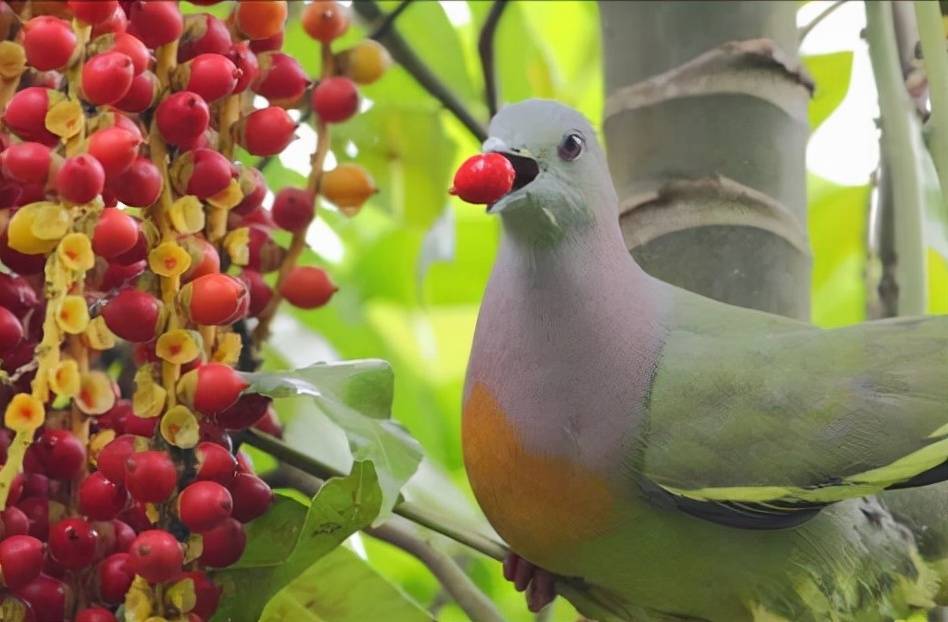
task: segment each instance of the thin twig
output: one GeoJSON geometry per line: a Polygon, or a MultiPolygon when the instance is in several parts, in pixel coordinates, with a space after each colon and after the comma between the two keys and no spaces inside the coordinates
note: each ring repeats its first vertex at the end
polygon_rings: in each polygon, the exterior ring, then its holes
{"type": "Polygon", "coordinates": [[[866,1],[867,28],[866,33],[869,44],[870,57],[878,89],[882,129],[882,145],[891,175],[892,189],[895,202],[895,247],[897,259],[896,271],[899,290],[898,311],[900,315],[922,315],[926,307],[926,270],[922,220],[924,200],[919,157],[922,149],[921,138],[913,125],[915,110],[903,83],[894,31],[891,2],[885,1],[866,1]]]}
{"type": "MultiPolygon", "coordinates": [[[[439,101],[481,142],[487,138],[486,129],[467,109],[459,98],[436,76],[393,26],[377,40],[385,46],[394,60],[400,64],[420,85],[439,101]]],[[[359,0],[351,5],[356,13],[370,25],[381,24],[385,18],[385,14],[374,0],[359,0]]]]}
{"type": "Polygon", "coordinates": [[[933,131],[931,146],[931,154],[937,171],[943,198],[943,208],[948,209],[948,54],[946,54],[944,33],[939,4],[916,0],[915,5],[916,20],[921,43],[925,70],[929,87],[932,111],[929,123],[933,131]]]}
{"type": "Polygon", "coordinates": [[[498,107],[498,95],[496,81],[494,57],[494,43],[496,31],[501,17],[507,5],[507,0],[495,0],[486,18],[481,30],[478,43],[478,48],[484,80],[486,101],[491,118],[496,114],[498,107]]]}
{"type": "MultiPolygon", "coordinates": [[[[507,553],[506,547],[489,537],[444,524],[440,518],[432,515],[424,509],[404,501],[395,506],[394,512],[409,520],[432,530],[497,560],[503,560],[507,553]]],[[[287,445],[280,440],[272,436],[251,428],[240,433],[235,439],[266,452],[283,462],[310,475],[323,479],[346,475],[326,464],[287,445]]]]}
{"type": "Polygon", "coordinates": [[[812,20],[798,30],[798,40],[802,42],[805,37],[809,35],[816,26],[846,2],[846,0],[836,0],[813,18],[812,20]]]}
{"type": "Polygon", "coordinates": [[[474,622],[502,622],[503,618],[491,601],[483,594],[450,556],[438,550],[423,538],[415,534],[409,524],[402,519],[394,518],[377,527],[365,529],[365,533],[405,551],[423,563],[439,581],[468,617],[474,622]]]}
{"type": "Polygon", "coordinates": [[[404,12],[413,1],[414,0],[403,0],[392,12],[391,11],[369,36],[371,39],[379,40],[386,35],[393,26],[398,17],[404,12]]]}

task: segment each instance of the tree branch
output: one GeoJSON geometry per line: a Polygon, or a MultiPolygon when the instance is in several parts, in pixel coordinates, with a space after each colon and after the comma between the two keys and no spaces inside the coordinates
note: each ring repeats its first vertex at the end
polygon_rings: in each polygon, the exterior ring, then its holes
{"type": "MultiPolygon", "coordinates": [[[[439,101],[480,141],[485,140],[487,135],[485,128],[467,109],[461,101],[430,69],[414,51],[394,27],[390,28],[376,39],[386,47],[394,60],[398,62],[420,85],[439,101]]],[[[369,24],[378,27],[384,22],[385,16],[374,0],[359,0],[351,5],[357,14],[369,24]]]]}
{"type": "Polygon", "coordinates": [[[485,95],[490,116],[492,117],[496,114],[498,107],[498,96],[496,82],[494,55],[494,42],[496,31],[501,17],[507,5],[507,0],[495,0],[488,14],[480,32],[478,46],[485,86],[485,95]]]}
{"type": "Polygon", "coordinates": [[[938,3],[916,0],[915,5],[916,21],[922,48],[924,65],[928,83],[932,112],[929,122],[933,131],[931,146],[931,154],[937,171],[943,198],[943,206],[948,209],[948,55],[945,50],[945,42],[940,10],[938,3]]]}
{"type": "Polygon", "coordinates": [[[404,519],[395,518],[377,527],[365,529],[365,533],[380,540],[387,542],[405,551],[423,563],[439,581],[470,619],[475,622],[502,622],[503,618],[491,601],[480,591],[451,557],[435,548],[423,538],[415,534],[404,519]]]}
{"type": "MultiPolygon", "coordinates": [[[[491,538],[441,523],[440,518],[432,515],[424,509],[403,500],[394,507],[394,513],[469,547],[489,557],[502,561],[508,552],[506,547],[491,538]]],[[[255,429],[250,428],[235,435],[235,442],[244,443],[262,450],[286,464],[318,478],[323,479],[346,475],[326,464],[287,445],[279,439],[255,429]]]]}
{"type": "Polygon", "coordinates": [[[379,40],[386,35],[393,26],[398,17],[406,10],[413,0],[403,0],[391,13],[390,12],[369,36],[371,39],[379,40]]]}
{"type": "Polygon", "coordinates": [[[885,160],[890,166],[893,197],[895,201],[895,232],[896,268],[899,291],[899,315],[922,315],[926,307],[926,270],[922,220],[923,208],[923,193],[919,157],[922,147],[920,137],[913,126],[915,111],[903,82],[894,30],[891,3],[886,1],[866,1],[867,28],[870,56],[878,90],[882,127],[882,144],[885,160]]]}
{"type": "Polygon", "coordinates": [[[812,20],[805,25],[799,28],[798,33],[798,40],[802,42],[812,31],[816,26],[835,11],[847,1],[845,0],[836,0],[813,18],[812,20]]]}

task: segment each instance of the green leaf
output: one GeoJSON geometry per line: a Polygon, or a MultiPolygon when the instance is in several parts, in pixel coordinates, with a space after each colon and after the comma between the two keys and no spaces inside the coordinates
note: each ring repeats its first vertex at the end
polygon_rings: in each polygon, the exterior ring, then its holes
{"type": "Polygon", "coordinates": [[[416,470],[422,455],[420,446],[400,425],[389,418],[393,396],[394,378],[389,364],[376,358],[336,363],[320,363],[295,371],[247,374],[250,392],[260,393],[276,398],[303,396],[310,397],[319,409],[346,433],[353,458],[358,461],[369,460],[375,465],[382,492],[381,518],[387,517],[397,500],[400,489],[416,470]]]}
{"type": "Polygon", "coordinates": [[[838,106],[844,98],[849,88],[852,71],[853,54],[850,50],[828,54],[807,56],[802,59],[805,67],[814,81],[815,87],[814,95],[810,101],[808,111],[809,123],[811,130],[815,130],[838,106]]]}
{"type": "Polygon", "coordinates": [[[248,530],[249,544],[242,558],[230,568],[213,573],[214,580],[223,590],[220,607],[213,619],[217,622],[256,620],[271,597],[306,571],[314,563],[337,547],[353,533],[368,526],[377,515],[381,506],[381,493],[373,465],[369,462],[357,462],[348,477],[330,479],[314,497],[308,509],[302,504],[287,497],[280,498],[272,510],[252,523],[248,530]]]}
{"type": "Polygon", "coordinates": [[[869,186],[841,186],[811,174],[808,179],[808,225],[814,262],[812,274],[812,321],[825,328],[852,324],[865,319],[866,296],[864,277],[867,253],[866,244],[866,227],[869,196],[869,186]]]}
{"type": "Polygon", "coordinates": [[[323,557],[297,578],[275,595],[267,605],[260,618],[260,622],[281,622],[287,620],[302,622],[362,622],[370,620],[384,620],[388,622],[423,622],[435,619],[410,599],[398,588],[378,574],[369,564],[347,548],[341,546],[323,557]]]}

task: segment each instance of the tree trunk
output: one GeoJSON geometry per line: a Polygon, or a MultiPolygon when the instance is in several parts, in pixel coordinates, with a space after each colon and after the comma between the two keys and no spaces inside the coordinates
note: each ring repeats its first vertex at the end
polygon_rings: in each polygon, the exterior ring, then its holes
{"type": "Polygon", "coordinates": [[[642,267],[656,277],[725,302],[804,319],[809,319],[810,260],[806,231],[805,151],[808,132],[806,111],[811,86],[799,68],[794,2],[602,2],[600,7],[605,63],[606,101],[604,127],[610,163],[620,200],[622,228],[629,248],[642,267]]]}

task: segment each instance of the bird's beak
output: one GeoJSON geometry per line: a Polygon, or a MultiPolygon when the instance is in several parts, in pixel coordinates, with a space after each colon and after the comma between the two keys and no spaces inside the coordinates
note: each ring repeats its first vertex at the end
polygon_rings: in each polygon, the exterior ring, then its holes
{"type": "Polygon", "coordinates": [[[511,162],[516,174],[513,186],[510,192],[498,201],[487,206],[487,213],[498,213],[502,211],[507,203],[505,199],[531,182],[539,175],[540,171],[539,163],[530,151],[522,147],[512,147],[500,138],[494,137],[487,137],[482,146],[482,152],[495,152],[501,154],[511,162]]]}

